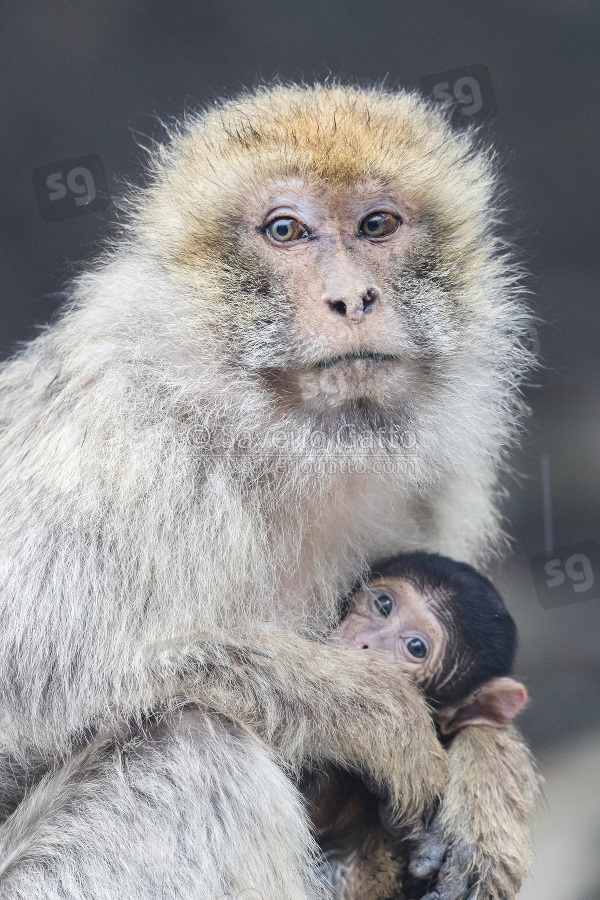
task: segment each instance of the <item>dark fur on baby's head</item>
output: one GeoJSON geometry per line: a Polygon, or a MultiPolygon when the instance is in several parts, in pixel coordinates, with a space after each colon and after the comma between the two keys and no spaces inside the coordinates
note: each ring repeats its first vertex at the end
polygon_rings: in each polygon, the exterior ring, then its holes
{"type": "Polygon", "coordinates": [[[416,552],[408,554],[399,554],[372,567],[370,574],[373,579],[380,577],[405,579],[426,597],[433,611],[448,633],[448,642],[441,672],[436,673],[423,687],[429,701],[436,707],[452,706],[461,701],[480,685],[492,678],[506,676],[511,673],[517,644],[517,632],[515,624],[500,595],[490,581],[471,566],[437,554],[416,552]]]}

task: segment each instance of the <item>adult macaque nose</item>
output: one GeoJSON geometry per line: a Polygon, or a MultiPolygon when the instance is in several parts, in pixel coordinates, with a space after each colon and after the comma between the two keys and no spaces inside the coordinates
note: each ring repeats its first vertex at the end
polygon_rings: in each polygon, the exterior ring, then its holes
{"type": "Polygon", "coordinates": [[[360,297],[355,300],[350,299],[346,296],[327,294],[323,294],[323,300],[329,307],[334,314],[347,319],[354,324],[359,323],[373,310],[380,299],[380,290],[376,287],[371,287],[364,292],[360,297]]]}

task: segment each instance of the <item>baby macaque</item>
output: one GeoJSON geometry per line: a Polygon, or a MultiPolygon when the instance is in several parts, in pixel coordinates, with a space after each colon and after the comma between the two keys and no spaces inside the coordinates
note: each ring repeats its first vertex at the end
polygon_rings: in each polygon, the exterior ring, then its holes
{"type": "MultiPolygon", "coordinates": [[[[468,726],[492,726],[469,730],[475,736],[480,753],[463,754],[466,790],[475,790],[476,815],[486,817],[486,805],[494,802],[494,790],[506,789],[507,766],[516,765],[512,778],[522,777],[526,793],[535,793],[535,773],[526,750],[517,734],[506,728],[527,700],[525,687],[510,677],[516,646],[516,626],[501,598],[489,580],[470,566],[441,556],[422,552],[397,556],[372,569],[370,582],[351,597],[345,617],[330,639],[338,645],[392,653],[398,665],[421,686],[448,753],[452,753],[452,736],[468,726]],[[488,788],[481,791],[480,779],[488,788]]],[[[528,865],[522,849],[514,861],[514,871],[500,871],[506,860],[493,862],[493,848],[481,845],[477,832],[471,859],[464,861],[464,884],[456,885],[457,867],[444,864],[443,828],[437,827],[438,835],[424,838],[425,849],[414,855],[407,875],[411,842],[401,838],[419,836],[419,829],[404,829],[391,822],[385,807],[357,775],[335,770],[316,776],[307,789],[312,818],[337,896],[346,900],[390,900],[405,897],[414,876],[439,877],[430,900],[459,897],[488,898],[493,885],[500,884],[503,899],[514,896],[528,865]],[[444,884],[445,873],[455,883],[444,884]]],[[[514,828],[506,827],[514,842],[523,840],[523,823],[520,817],[514,828]]]]}

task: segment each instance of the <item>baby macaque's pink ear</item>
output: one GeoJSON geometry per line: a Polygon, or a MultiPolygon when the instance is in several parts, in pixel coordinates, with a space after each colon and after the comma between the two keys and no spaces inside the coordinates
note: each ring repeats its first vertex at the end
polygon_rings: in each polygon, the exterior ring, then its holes
{"type": "Polygon", "coordinates": [[[509,677],[499,677],[487,681],[457,706],[437,710],[434,714],[443,734],[451,734],[468,725],[484,724],[500,728],[509,724],[527,701],[527,691],[522,684],[509,677]]]}

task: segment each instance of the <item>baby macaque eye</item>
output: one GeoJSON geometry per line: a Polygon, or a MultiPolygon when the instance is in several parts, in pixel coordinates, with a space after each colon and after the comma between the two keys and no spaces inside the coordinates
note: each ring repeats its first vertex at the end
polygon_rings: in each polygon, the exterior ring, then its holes
{"type": "Polygon", "coordinates": [[[393,609],[393,600],[388,594],[380,593],[374,597],[374,606],[382,616],[387,617],[390,615],[393,609]]]}
{"type": "Polygon", "coordinates": [[[307,236],[307,229],[297,219],[290,217],[280,217],[271,221],[266,227],[266,231],[271,238],[279,243],[286,243],[307,236]]]}
{"type": "Polygon", "coordinates": [[[384,237],[396,231],[402,220],[396,216],[386,212],[376,212],[370,214],[363,219],[359,227],[359,233],[365,237],[376,238],[384,237]]]}
{"type": "Polygon", "coordinates": [[[427,646],[424,641],[419,638],[414,637],[407,640],[406,644],[406,648],[410,655],[421,660],[427,656],[428,650],[427,646]]]}

